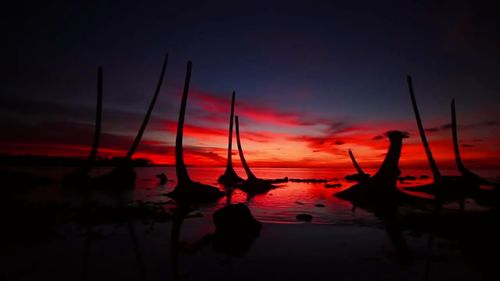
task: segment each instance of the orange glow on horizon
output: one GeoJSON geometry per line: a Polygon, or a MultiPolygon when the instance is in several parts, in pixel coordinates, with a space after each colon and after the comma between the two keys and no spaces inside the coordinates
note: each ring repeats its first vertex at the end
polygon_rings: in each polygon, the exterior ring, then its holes
{"type": "MultiPolygon", "coordinates": [[[[383,160],[389,145],[388,139],[382,135],[385,131],[397,129],[410,132],[410,138],[404,140],[400,163],[401,167],[427,168],[427,159],[413,120],[350,122],[334,122],[327,118],[318,118],[311,114],[274,110],[268,107],[260,107],[247,101],[238,101],[235,109],[240,118],[242,144],[247,161],[253,167],[352,167],[347,151],[351,148],[362,168],[372,169],[377,168],[383,160]]],[[[202,110],[188,112],[184,129],[184,141],[185,163],[191,166],[225,166],[227,154],[227,130],[229,98],[222,98],[198,91],[193,91],[193,100],[191,106],[202,110]]],[[[56,123],[54,128],[45,131],[65,132],[52,138],[44,137],[29,142],[17,141],[0,141],[1,152],[12,154],[27,154],[57,156],[86,157],[90,149],[89,145],[82,145],[91,139],[93,127],[77,127],[80,131],[75,138],[69,130],[76,130],[73,123],[56,123]],[[79,139],[82,134],[88,135],[88,139],[79,139]],[[72,136],[65,140],[63,136],[72,136]]],[[[463,160],[470,169],[500,169],[500,136],[494,134],[490,127],[474,125],[463,126],[460,132],[461,150],[463,160]]],[[[174,165],[174,143],[177,126],[177,121],[153,118],[134,158],[146,158],[157,164],[174,165]]],[[[443,126],[433,126],[427,134],[433,154],[440,168],[455,169],[455,163],[449,127],[443,126]]],[[[123,157],[132,141],[134,132],[121,132],[121,134],[104,133],[98,153],[99,157],[123,157]]],[[[233,136],[233,161],[235,166],[241,166],[238,155],[235,136],[233,136]]],[[[444,124],[441,119],[427,124],[444,124]]]]}

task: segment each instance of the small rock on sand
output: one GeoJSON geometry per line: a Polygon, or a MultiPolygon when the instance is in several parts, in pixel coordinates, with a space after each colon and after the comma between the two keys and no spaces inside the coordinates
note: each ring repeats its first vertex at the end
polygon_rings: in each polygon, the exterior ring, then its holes
{"type": "Polygon", "coordinates": [[[300,221],[311,222],[312,220],[312,216],[308,214],[298,214],[296,217],[297,220],[300,221]]]}

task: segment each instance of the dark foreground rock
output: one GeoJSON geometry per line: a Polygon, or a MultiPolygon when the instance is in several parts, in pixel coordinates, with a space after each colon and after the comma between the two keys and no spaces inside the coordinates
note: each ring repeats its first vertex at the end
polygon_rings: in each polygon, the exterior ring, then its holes
{"type": "Polygon", "coordinates": [[[297,220],[300,221],[311,222],[312,220],[312,216],[308,214],[298,214],[296,217],[297,220]]]}
{"type": "Polygon", "coordinates": [[[160,185],[163,185],[167,183],[168,179],[168,178],[165,173],[160,173],[162,174],[158,174],[157,173],[156,178],[158,178],[160,182],[160,185]]]}
{"type": "Polygon", "coordinates": [[[231,255],[240,256],[247,252],[252,243],[258,236],[262,227],[261,223],[254,218],[246,205],[240,203],[238,204],[228,205],[214,212],[213,219],[216,229],[213,238],[213,244],[216,249],[231,255]]]}

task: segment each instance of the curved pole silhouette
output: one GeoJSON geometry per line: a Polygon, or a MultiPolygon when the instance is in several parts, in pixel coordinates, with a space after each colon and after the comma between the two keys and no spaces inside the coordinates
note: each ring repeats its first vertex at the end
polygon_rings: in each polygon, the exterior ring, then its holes
{"type": "Polygon", "coordinates": [[[355,158],[350,148],[348,151],[348,153],[350,158],[354,166],[357,171],[358,174],[362,175],[366,174],[361,168],[355,158]]]}
{"type": "Polygon", "coordinates": [[[175,156],[176,165],[177,185],[172,192],[167,195],[179,201],[190,202],[190,201],[205,202],[209,202],[214,201],[225,195],[224,192],[213,186],[203,184],[192,180],[189,175],[184,161],[183,152],[183,131],[185,115],[191,75],[192,65],[191,61],[188,61],[185,82],[182,97],[177,128],[175,156]]]}
{"type": "Polygon", "coordinates": [[[243,179],[237,175],[233,168],[232,161],[232,150],[233,128],[234,113],[235,95],[235,91],[233,91],[232,95],[230,115],[229,125],[228,148],[226,169],[223,175],[218,178],[218,182],[221,183],[231,185],[243,181],[243,179]]]}
{"type": "Polygon", "coordinates": [[[94,134],[92,147],[88,159],[88,168],[96,158],[100,141],[101,130],[102,116],[102,109],[103,87],[103,72],[102,67],[98,68],[97,92],[96,113],[94,134]]]}
{"type": "Polygon", "coordinates": [[[366,173],[362,170],[360,166],[356,160],[352,151],[349,148],[348,153],[352,163],[355,168],[357,172],[358,173],[347,175],[346,174],[345,179],[351,181],[356,181],[361,182],[366,180],[370,178],[370,175],[366,173]]]}
{"type": "Polygon", "coordinates": [[[87,160],[78,170],[71,172],[67,174],[63,175],[62,182],[63,187],[79,187],[86,186],[89,182],[89,172],[91,169],[97,156],[101,133],[102,113],[103,85],[103,74],[102,67],[98,67],[97,84],[97,94],[95,118],[94,133],[92,145],[87,160]]]}
{"type": "Polygon", "coordinates": [[[253,174],[248,165],[248,164],[245,159],[242,148],[240,139],[239,126],[239,120],[238,116],[235,116],[236,134],[237,140],[237,144],[240,158],[243,166],[247,175],[249,181],[250,180],[254,180],[258,178],[253,174]]]}
{"type": "Polygon", "coordinates": [[[257,194],[264,193],[276,187],[272,184],[282,182],[280,179],[274,180],[261,179],[256,177],[252,172],[249,167],[244,156],[243,150],[241,144],[239,129],[239,120],[237,115],[235,118],[237,144],[240,158],[243,166],[247,175],[247,180],[238,184],[236,187],[246,192],[250,196],[246,199],[251,199],[249,197],[257,194]]]}
{"type": "Polygon", "coordinates": [[[226,172],[233,169],[232,162],[232,140],[233,126],[234,112],[235,96],[235,92],[234,90],[232,94],[231,107],[230,115],[229,128],[228,144],[227,163],[226,172]]]}
{"type": "Polygon", "coordinates": [[[398,167],[398,163],[400,158],[402,146],[403,139],[408,137],[408,134],[406,132],[396,131],[390,131],[386,133],[386,134],[390,141],[390,145],[387,153],[382,164],[377,172],[373,177],[381,180],[395,186],[396,181],[401,172],[398,167]]]}
{"type": "Polygon", "coordinates": [[[159,80],[157,84],[156,89],[146,114],[139,130],[126,156],[126,160],[130,160],[135,152],[140,142],[151,115],[161,88],[165,73],[168,61],[168,54],[166,54],[164,60],[159,80]]]}
{"type": "Polygon", "coordinates": [[[460,154],[458,142],[458,137],[456,121],[455,101],[456,100],[452,99],[451,106],[451,111],[452,131],[453,145],[455,156],[456,163],[457,167],[461,173],[463,175],[467,173],[468,171],[463,164],[460,154]]]}
{"type": "Polygon", "coordinates": [[[453,142],[454,151],[456,164],[459,171],[463,177],[476,184],[484,184],[488,183],[487,181],[469,170],[465,166],[462,161],[459,148],[458,137],[458,132],[456,118],[455,101],[453,98],[451,105],[452,132],[453,142]]]}
{"type": "Polygon", "coordinates": [[[186,166],[184,162],[183,151],[183,131],[186,107],[188,95],[190,81],[192,68],[192,62],[188,60],[186,74],[181,103],[177,128],[176,143],[175,150],[176,172],[179,185],[186,185],[192,183],[192,181],[189,176],[187,170],[186,166]]]}
{"type": "Polygon", "coordinates": [[[412,79],[410,75],[407,76],[407,81],[413,108],[417,124],[419,132],[428,160],[430,166],[433,174],[434,180],[438,182],[441,180],[441,175],[434,159],[427,140],[422,122],[419,111],[416,101],[415,97],[412,83],[412,79]]]}
{"type": "Polygon", "coordinates": [[[168,62],[168,54],[166,54],[162,67],[161,72],[157,86],[150,104],[140,128],[130,148],[125,157],[111,172],[97,177],[92,180],[92,185],[96,187],[127,188],[134,188],[135,184],[136,174],[131,164],[131,160],[140,142],[151,115],[153,109],[160,91],[165,74],[166,67],[168,62]]]}

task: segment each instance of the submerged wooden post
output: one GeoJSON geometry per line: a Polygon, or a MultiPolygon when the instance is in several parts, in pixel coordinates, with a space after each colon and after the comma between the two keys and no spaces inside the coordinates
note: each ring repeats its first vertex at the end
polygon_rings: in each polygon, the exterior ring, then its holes
{"type": "Polygon", "coordinates": [[[439,182],[441,179],[441,175],[438,168],[436,163],[433,157],[426,137],[425,132],[420,115],[416,101],[415,97],[412,83],[412,79],[410,75],[407,76],[407,81],[409,89],[411,99],[414,112],[418,128],[421,139],[427,156],[429,164],[431,168],[435,182],[439,182]]]}
{"type": "Polygon", "coordinates": [[[154,107],[159,93],[161,88],[168,61],[168,54],[165,55],[165,56],[163,65],[161,71],[160,77],[154,94],[146,114],[139,130],[133,143],[128,152],[126,156],[126,160],[130,160],[135,152],[140,142],[146,127],[149,121],[152,112],[154,107]]]}
{"type": "Polygon", "coordinates": [[[456,164],[459,171],[463,177],[467,179],[470,183],[479,185],[484,184],[489,184],[489,182],[483,178],[474,173],[465,167],[462,160],[460,153],[458,137],[458,128],[456,118],[455,102],[453,98],[451,105],[451,114],[452,134],[453,144],[456,164]]]}
{"type": "Polygon", "coordinates": [[[451,103],[451,113],[452,129],[453,149],[454,147],[455,158],[456,164],[458,169],[462,175],[466,174],[468,171],[463,164],[459,150],[458,137],[456,119],[455,103],[454,98],[451,103]]]}
{"type": "Polygon", "coordinates": [[[188,61],[184,87],[181,102],[177,127],[175,154],[177,185],[168,195],[179,202],[212,202],[217,200],[226,194],[215,187],[193,181],[189,176],[183,157],[183,130],[189,89],[189,85],[191,76],[192,65],[191,61],[188,61]]]}
{"type": "Polygon", "coordinates": [[[229,127],[228,146],[227,160],[226,169],[226,174],[232,170],[233,170],[232,159],[232,149],[233,129],[234,112],[235,96],[235,91],[233,91],[232,96],[231,104],[230,117],[229,127]]]}
{"type": "Polygon", "coordinates": [[[397,179],[400,174],[400,170],[398,166],[399,161],[402,147],[403,139],[408,137],[408,134],[406,132],[398,131],[390,131],[385,134],[389,138],[390,142],[389,148],[387,153],[382,164],[377,172],[373,177],[383,181],[391,185],[391,186],[395,186],[397,179]]]}
{"type": "Polygon", "coordinates": [[[236,134],[237,140],[237,144],[240,158],[243,166],[247,175],[249,181],[250,180],[254,180],[258,178],[253,174],[248,165],[245,159],[242,148],[240,139],[239,126],[238,116],[235,116],[236,134]]]}
{"type": "Polygon", "coordinates": [[[97,91],[96,114],[95,121],[95,125],[93,141],[92,147],[88,159],[88,167],[90,167],[93,162],[96,158],[99,145],[100,141],[102,117],[102,109],[103,87],[103,72],[102,67],[98,68],[97,91]]]}
{"type": "Polygon", "coordinates": [[[234,90],[232,94],[229,125],[228,139],[227,158],[226,171],[218,178],[218,182],[226,185],[230,186],[243,181],[243,179],[238,176],[234,170],[232,162],[232,148],[233,130],[234,116],[235,94],[234,90]]]}
{"type": "Polygon", "coordinates": [[[350,148],[348,151],[348,153],[350,158],[354,166],[357,171],[357,173],[361,175],[365,175],[365,174],[359,165],[354,156],[350,148]]]}
{"type": "Polygon", "coordinates": [[[185,115],[187,101],[192,68],[192,62],[188,60],[184,86],[181,103],[181,106],[179,114],[177,130],[175,152],[176,167],[176,171],[178,182],[178,186],[184,186],[188,184],[193,183],[189,176],[184,162],[183,153],[183,131],[185,115]]]}

